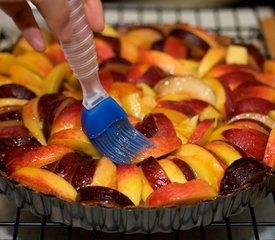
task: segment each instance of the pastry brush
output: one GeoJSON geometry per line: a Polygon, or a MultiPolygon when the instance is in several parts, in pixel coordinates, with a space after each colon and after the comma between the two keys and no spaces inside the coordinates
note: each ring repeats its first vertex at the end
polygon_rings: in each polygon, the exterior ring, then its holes
{"type": "Polygon", "coordinates": [[[117,102],[109,96],[102,86],[99,79],[97,57],[95,49],[95,45],[93,39],[93,33],[88,25],[83,7],[82,0],[69,0],[70,8],[70,19],[73,30],[72,38],[68,41],[61,43],[65,56],[70,66],[80,83],[83,94],[82,127],[83,130],[93,145],[104,155],[109,158],[114,162],[118,164],[130,164],[132,159],[135,158],[146,148],[153,145],[149,139],[135,129],[129,122],[127,114],[117,102]]]}

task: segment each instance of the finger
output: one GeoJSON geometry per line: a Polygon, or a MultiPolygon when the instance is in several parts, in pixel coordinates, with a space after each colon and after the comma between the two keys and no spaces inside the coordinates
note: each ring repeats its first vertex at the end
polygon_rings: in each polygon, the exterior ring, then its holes
{"type": "Polygon", "coordinates": [[[104,26],[104,20],[103,9],[102,5],[101,0],[84,0],[84,8],[88,23],[92,30],[93,31],[98,32],[103,30],[104,26]]]}
{"type": "Polygon", "coordinates": [[[14,22],[20,30],[21,31],[23,35],[33,48],[38,51],[44,51],[46,47],[46,43],[36,22],[31,9],[28,3],[24,1],[25,2],[10,3],[6,2],[0,4],[0,8],[8,15],[12,18],[14,22]]]}
{"type": "Polygon", "coordinates": [[[70,17],[70,9],[67,0],[53,0],[55,1],[47,0],[32,0],[33,3],[38,9],[45,20],[46,23],[49,28],[58,39],[62,41],[65,41],[70,39],[72,34],[72,29],[69,19],[70,21],[69,15],[70,17]]]}

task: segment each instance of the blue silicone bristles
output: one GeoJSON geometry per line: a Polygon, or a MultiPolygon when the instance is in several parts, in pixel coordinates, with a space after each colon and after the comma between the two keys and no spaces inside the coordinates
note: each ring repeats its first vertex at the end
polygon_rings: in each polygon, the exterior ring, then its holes
{"type": "Polygon", "coordinates": [[[144,151],[147,147],[153,146],[153,143],[131,125],[124,110],[113,99],[109,97],[90,110],[84,108],[82,112],[82,127],[89,139],[98,150],[104,155],[109,158],[114,162],[118,164],[131,164],[133,159],[137,158],[143,150],[144,151]]]}
{"type": "Polygon", "coordinates": [[[127,119],[123,119],[125,120],[120,120],[108,127],[108,129],[100,135],[94,139],[90,139],[91,141],[98,150],[113,161],[119,164],[131,164],[133,159],[135,159],[141,152],[145,150],[145,148],[152,145],[152,143],[134,128],[127,119]]]}

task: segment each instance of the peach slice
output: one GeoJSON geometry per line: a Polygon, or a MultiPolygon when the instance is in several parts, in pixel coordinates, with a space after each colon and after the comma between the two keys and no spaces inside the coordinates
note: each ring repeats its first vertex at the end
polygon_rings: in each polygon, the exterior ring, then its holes
{"type": "Polygon", "coordinates": [[[57,113],[55,118],[52,124],[51,131],[51,135],[57,132],[68,129],[76,129],[80,130],[81,128],[81,114],[83,106],[81,101],[74,101],[69,103],[63,108],[59,114],[57,113]]]}
{"type": "Polygon", "coordinates": [[[188,143],[193,143],[201,145],[207,142],[209,137],[216,125],[216,123],[215,119],[206,119],[199,122],[194,130],[188,140],[188,143]]]}
{"type": "Polygon", "coordinates": [[[274,169],[275,165],[275,128],[273,128],[270,133],[267,143],[263,159],[263,162],[267,164],[270,167],[274,169]]]}
{"type": "Polygon", "coordinates": [[[39,98],[34,98],[30,100],[23,106],[22,112],[22,116],[24,124],[28,129],[33,136],[43,145],[46,145],[46,140],[42,130],[42,124],[39,117],[38,108],[38,104],[39,98]]]}
{"type": "Polygon", "coordinates": [[[138,206],[141,200],[142,186],[142,179],[141,174],[139,168],[135,165],[131,164],[133,165],[121,165],[117,166],[117,190],[125,195],[137,206],[138,206]]]}
{"type": "Polygon", "coordinates": [[[28,69],[39,76],[43,78],[44,77],[52,70],[53,66],[52,62],[49,60],[45,54],[33,51],[30,51],[16,57],[14,62],[28,69]]]}
{"type": "Polygon", "coordinates": [[[83,131],[76,129],[68,129],[57,132],[50,137],[48,141],[48,144],[62,144],[71,148],[85,153],[96,158],[100,158],[102,156],[101,155],[91,143],[83,131]]]}
{"type": "Polygon", "coordinates": [[[0,107],[7,106],[14,106],[12,105],[22,106],[28,102],[29,101],[25,99],[11,98],[0,98],[0,107]]]}
{"type": "Polygon", "coordinates": [[[111,160],[105,157],[101,157],[98,161],[93,177],[91,184],[91,186],[103,186],[105,187],[116,188],[117,167],[116,166],[111,160]],[[105,170],[108,169],[108,171],[105,170]]]}
{"type": "Polygon", "coordinates": [[[252,129],[244,128],[245,129],[240,128],[238,129],[231,129],[225,130],[222,134],[229,142],[235,145],[251,156],[258,160],[262,160],[264,156],[264,152],[267,144],[268,139],[268,135],[256,130],[252,129]]]}
{"type": "Polygon", "coordinates": [[[151,47],[152,43],[153,43],[163,38],[163,35],[160,31],[155,29],[151,27],[137,27],[139,28],[135,28],[131,29],[125,34],[123,36],[126,40],[132,43],[137,46],[146,48],[147,49],[151,47]]]}
{"type": "Polygon", "coordinates": [[[210,48],[206,53],[200,62],[198,70],[198,77],[201,78],[205,76],[212,68],[223,61],[224,61],[226,54],[226,49],[222,47],[217,47],[213,48],[210,48]]]}
{"type": "Polygon", "coordinates": [[[264,62],[263,66],[263,70],[264,72],[268,72],[275,73],[275,60],[273,59],[265,59],[264,62]]]}
{"type": "Polygon", "coordinates": [[[78,194],[74,187],[68,182],[61,177],[47,170],[31,167],[23,167],[11,173],[10,177],[14,180],[27,187],[39,192],[56,196],[61,199],[69,201],[77,201],[78,194]]]}
{"type": "Polygon", "coordinates": [[[42,85],[42,93],[45,94],[54,93],[58,93],[59,90],[62,83],[66,78],[69,74],[69,66],[67,63],[63,63],[56,66],[44,77],[42,85]]]}
{"type": "Polygon", "coordinates": [[[133,43],[129,41],[128,40],[126,37],[122,36],[120,38],[121,48],[120,53],[121,57],[126,59],[132,63],[137,63],[139,59],[139,52],[137,46],[133,43]]]}
{"type": "Polygon", "coordinates": [[[187,95],[191,97],[189,98],[194,98],[205,101],[213,105],[215,105],[216,99],[216,97],[211,88],[206,84],[202,81],[192,76],[173,76],[164,79],[160,81],[155,85],[154,89],[159,96],[164,96],[168,94],[180,94],[182,93],[187,95]]]}
{"type": "Polygon", "coordinates": [[[11,84],[12,82],[12,80],[10,79],[11,78],[3,75],[0,75],[0,86],[3,85],[7,84],[11,84]]]}
{"type": "Polygon", "coordinates": [[[217,78],[224,86],[228,86],[231,91],[232,91],[242,84],[244,83],[248,83],[255,82],[257,81],[256,77],[256,73],[254,74],[241,70],[237,70],[235,71],[229,72],[224,74],[217,78]]]}
{"type": "Polygon", "coordinates": [[[178,136],[173,137],[159,136],[154,136],[156,137],[151,137],[150,140],[154,145],[154,146],[146,148],[143,152],[139,154],[133,159],[131,160],[135,163],[137,163],[151,156],[158,158],[162,156],[164,156],[174,151],[180,147],[182,143],[180,138],[176,137],[178,136]]]}
{"type": "Polygon", "coordinates": [[[269,72],[261,72],[256,75],[256,79],[260,82],[264,84],[268,85],[274,88],[275,88],[275,73],[269,72]]]}
{"type": "Polygon", "coordinates": [[[119,33],[118,32],[114,27],[107,23],[105,23],[103,31],[100,33],[105,36],[115,37],[119,37],[119,33]]]}
{"type": "Polygon", "coordinates": [[[233,145],[228,142],[220,140],[216,140],[203,145],[208,150],[218,155],[221,159],[225,161],[228,167],[232,162],[233,162],[236,160],[242,158],[240,157],[244,157],[244,153],[239,149],[238,149],[233,145]]]}
{"type": "Polygon", "coordinates": [[[29,131],[28,130],[22,123],[23,122],[19,122],[16,120],[8,120],[6,121],[0,121],[0,137],[10,137],[23,136],[27,136],[29,135],[29,131]]]}
{"type": "MultiPolygon", "coordinates": [[[[272,119],[269,115],[265,115],[257,113],[241,113],[243,114],[239,114],[231,118],[228,123],[232,125],[233,125],[237,126],[239,121],[244,120],[253,121],[261,123],[268,128],[271,129],[275,127],[275,119],[272,119]],[[236,125],[235,123],[236,121],[236,125]]],[[[264,133],[268,132],[265,130],[267,129],[251,127],[253,128],[264,133]]],[[[271,113],[271,116],[273,111],[270,111],[269,114],[271,113]]],[[[254,125],[255,127],[255,124],[254,125]]]]}
{"type": "Polygon", "coordinates": [[[235,72],[237,71],[249,73],[252,75],[255,75],[257,72],[257,70],[251,66],[247,65],[232,64],[228,64],[226,63],[224,64],[220,64],[213,68],[206,76],[207,77],[211,77],[218,78],[225,74],[227,74],[231,72],[235,72]]]}
{"type": "Polygon", "coordinates": [[[225,116],[228,118],[231,116],[234,109],[234,105],[232,96],[230,91],[228,87],[227,87],[218,80],[214,78],[206,78],[202,81],[206,84],[211,88],[214,93],[216,97],[216,101],[214,106],[225,116]]]}
{"type": "Polygon", "coordinates": [[[218,190],[221,178],[222,178],[224,171],[222,167],[215,157],[215,156],[211,154],[208,150],[201,146],[194,144],[184,144],[174,153],[177,157],[178,156],[186,162],[192,167],[199,177],[209,183],[214,189],[218,190]]]}
{"type": "Polygon", "coordinates": [[[267,85],[255,83],[252,83],[248,84],[244,83],[236,88],[233,92],[233,97],[235,101],[239,101],[248,98],[254,98],[254,97],[258,98],[262,98],[266,100],[271,102],[275,102],[275,89],[267,85]]]}
{"type": "Polygon", "coordinates": [[[187,181],[184,174],[182,172],[180,168],[174,162],[169,159],[162,159],[158,161],[158,162],[161,166],[167,175],[171,182],[185,183],[187,181]]]}
{"type": "Polygon", "coordinates": [[[173,109],[171,109],[163,107],[156,107],[152,109],[151,113],[156,114],[156,113],[160,113],[164,114],[175,124],[179,124],[185,120],[189,118],[184,114],[180,112],[173,109]]]}
{"type": "Polygon", "coordinates": [[[143,50],[145,51],[140,51],[139,60],[144,63],[147,64],[151,65],[156,66],[163,70],[165,73],[173,75],[184,75],[189,74],[188,69],[184,68],[183,66],[178,60],[167,54],[159,51],[153,50],[143,50]]]}
{"type": "Polygon", "coordinates": [[[230,45],[228,48],[226,56],[226,63],[229,64],[240,64],[244,65],[248,64],[248,52],[247,48],[239,45],[230,45]]]}
{"type": "Polygon", "coordinates": [[[98,58],[98,62],[101,62],[107,59],[115,57],[116,55],[115,51],[113,49],[107,42],[100,38],[96,37],[95,36],[94,41],[96,48],[96,50],[98,58]]]}
{"type": "Polygon", "coordinates": [[[38,168],[43,166],[54,162],[62,158],[64,155],[73,151],[72,149],[63,145],[59,144],[51,144],[53,145],[41,146],[30,151],[16,158],[11,162],[7,165],[7,171],[11,173],[23,167],[34,167],[38,168]]]}
{"type": "Polygon", "coordinates": [[[10,65],[9,72],[10,76],[14,83],[17,83],[27,87],[37,95],[39,96],[41,95],[42,79],[41,77],[25,67],[15,63],[14,63],[10,65]]]}
{"type": "Polygon", "coordinates": [[[204,181],[197,179],[196,180],[192,180],[185,183],[171,183],[163,187],[158,189],[151,194],[149,196],[146,200],[144,204],[145,207],[153,207],[172,206],[182,204],[193,204],[205,200],[214,200],[217,196],[217,192],[208,184],[204,181]]]}
{"type": "Polygon", "coordinates": [[[8,75],[7,74],[9,73],[9,69],[11,65],[14,61],[15,57],[13,54],[7,52],[4,52],[0,53],[0,74],[8,75]]]}

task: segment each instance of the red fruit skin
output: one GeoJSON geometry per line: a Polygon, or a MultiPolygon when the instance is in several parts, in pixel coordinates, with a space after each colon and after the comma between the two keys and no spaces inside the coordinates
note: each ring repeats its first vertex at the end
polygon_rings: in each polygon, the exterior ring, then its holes
{"type": "Polygon", "coordinates": [[[172,109],[180,112],[188,116],[188,117],[192,117],[198,114],[205,109],[208,105],[208,103],[201,100],[195,99],[188,99],[190,100],[175,101],[171,100],[167,100],[159,101],[157,105],[159,107],[164,107],[172,109]]]}
{"type": "Polygon", "coordinates": [[[176,136],[176,132],[173,124],[169,118],[164,114],[160,113],[156,113],[154,114],[150,114],[146,116],[145,117],[141,123],[141,124],[137,126],[137,129],[148,138],[159,136],[171,137],[175,137],[176,136]]]}
{"type": "Polygon", "coordinates": [[[185,162],[180,159],[179,159],[175,157],[176,158],[171,159],[171,161],[173,161],[179,168],[185,177],[187,181],[189,181],[195,179],[196,179],[196,175],[192,168],[185,162]]]}
{"type": "Polygon", "coordinates": [[[244,83],[251,82],[256,82],[256,79],[254,75],[250,73],[238,70],[236,71],[234,71],[226,73],[222,75],[218,78],[220,82],[221,82],[229,87],[231,91],[232,91],[240,85],[244,83]]]}
{"type": "Polygon", "coordinates": [[[154,157],[150,157],[146,159],[141,163],[141,168],[143,172],[144,175],[148,181],[151,187],[155,190],[170,183],[170,181],[167,175],[161,166],[154,157]]]}
{"type": "Polygon", "coordinates": [[[206,119],[204,120],[199,122],[194,131],[191,135],[188,140],[188,143],[200,144],[200,143],[202,139],[206,133],[211,127],[215,121],[214,119],[206,119]]]}
{"type": "Polygon", "coordinates": [[[149,196],[146,200],[144,204],[145,207],[155,207],[168,206],[172,206],[180,204],[190,204],[195,203],[199,201],[206,200],[213,200],[217,195],[216,191],[207,183],[199,179],[195,179],[182,184],[180,183],[171,183],[156,190],[152,193],[149,196]]]}
{"type": "Polygon", "coordinates": [[[265,114],[263,115],[268,115],[268,114],[271,110],[275,109],[275,104],[269,101],[262,98],[250,97],[252,98],[246,98],[237,102],[236,103],[235,108],[234,115],[238,115],[238,114],[251,112],[256,113],[265,114]]]}
{"type": "Polygon", "coordinates": [[[187,48],[181,40],[177,38],[172,36],[168,36],[164,42],[163,51],[168,54],[175,58],[180,59],[184,59],[186,58],[188,54],[188,50],[187,48]]]}
{"type": "Polygon", "coordinates": [[[141,75],[137,81],[137,83],[144,83],[150,86],[150,87],[154,87],[159,81],[160,80],[168,76],[163,70],[156,66],[150,66],[146,72],[145,70],[145,73],[141,75]]]}
{"type": "Polygon", "coordinates": [[[26,99],[30,99],[36,97],[36,95],[31,91],[25,87],[21,85],[12,83],[10,84],[5,84],[0,86],[0,98],[11,98],[26,99]]]}
{"type": "Polygon", "coordinates": [[[235,145],[244,151],[249,155],[253,157],[258,160],[263,160],[264,154],[268,139],[268,135],[256,130],[252,129],[228,129],[223,132],[223,136],[231,143],[235,145]]]}

